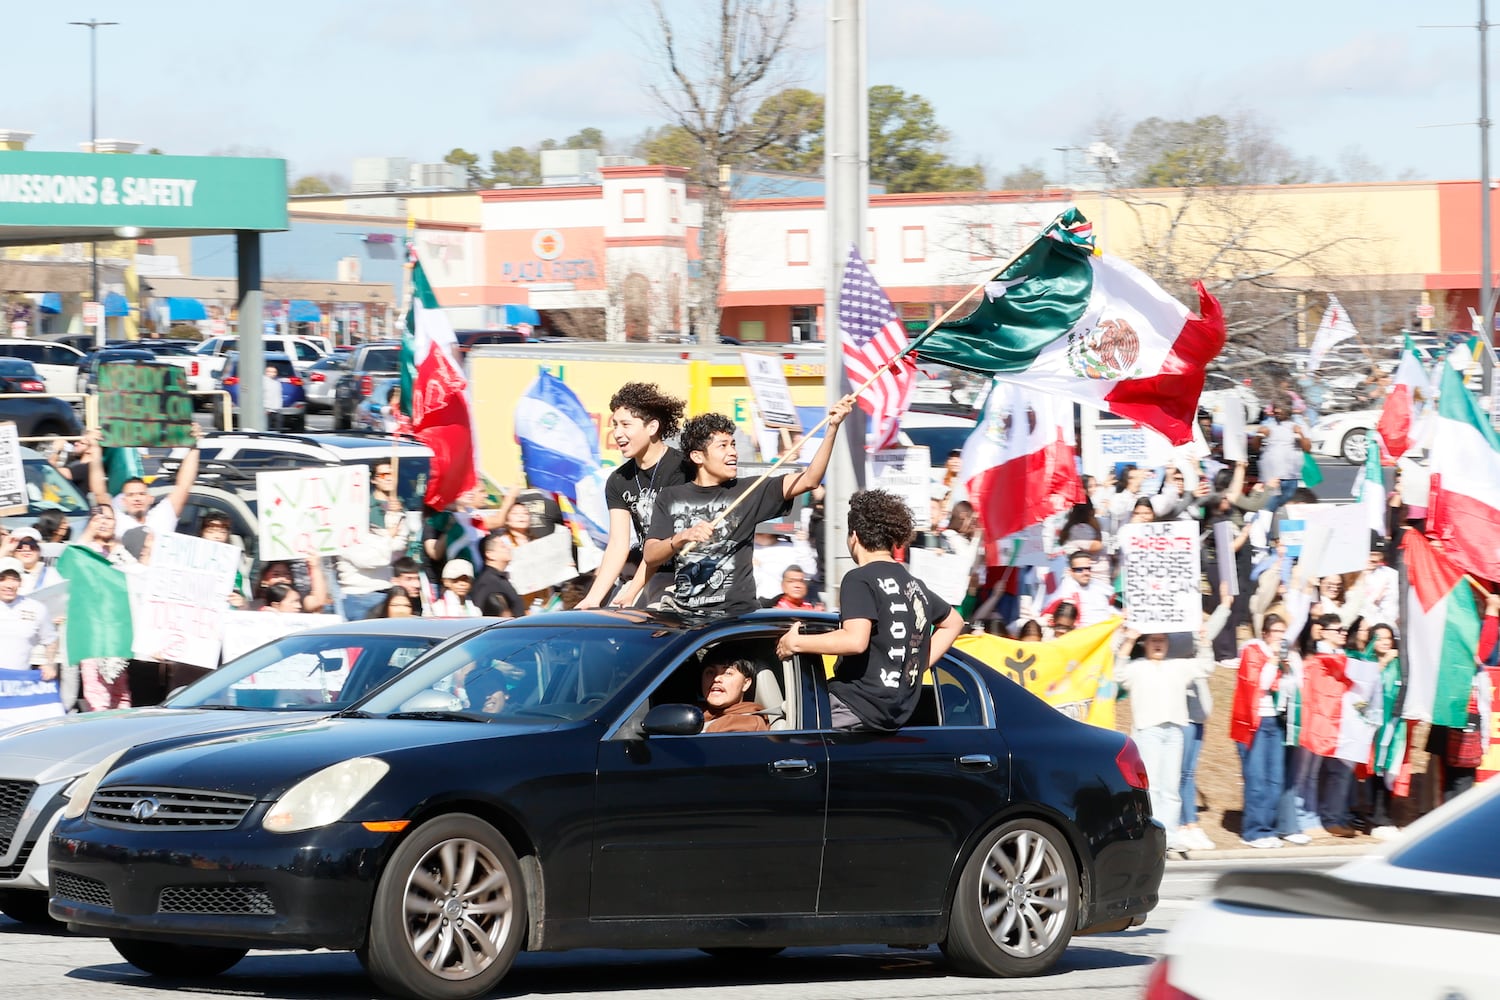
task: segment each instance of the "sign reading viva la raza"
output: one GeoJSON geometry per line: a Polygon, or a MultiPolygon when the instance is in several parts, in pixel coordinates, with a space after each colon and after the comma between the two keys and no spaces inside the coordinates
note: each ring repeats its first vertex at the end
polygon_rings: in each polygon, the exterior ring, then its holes
{"type": "Polygon", "coordinates": [[[1202,626],[1202,601],[1200,587],[1199,524],[1193,520],[1123,524],[1118,533],[1118,542],[1124,568],[1124,604],[1128,627],[1142,633],[1196,632],[1202,626]]]}
{"type": "Polygon", "coordinates": [[[309,554],[335,555],[367,538],[370,519],[369,468],[363,464],[343,467],[324,467],[256,474],[257,483],[260,557],[262,561],[303,558],[309,554]]]}
{"type": "Polygon", "coordinates": [[[146,362],[116,362],[100,366],[98,392],[100,425],[103,447],[178,447],[192,445],[193,406],[184,369],[176,366],[146,362]]]}

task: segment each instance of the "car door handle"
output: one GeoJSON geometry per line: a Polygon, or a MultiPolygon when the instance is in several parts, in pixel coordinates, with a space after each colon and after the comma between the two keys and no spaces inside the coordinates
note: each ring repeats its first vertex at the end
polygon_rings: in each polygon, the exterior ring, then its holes
{"type": "Polygon", "coordinates": [[[775,774],[792,777],[810,775],[816,772],[816,765],[807,759],[797,758],[789,758],[775,761],[769,765],[770,770],[775,774]]]}
{"type": "Polygon", "coordinates": [[[994,770],[997,766],[997,760],[993,755],[985,754],[965,754],[958,759],[958,763],[961,769],[973,771],[987,771],[994,770]]]}

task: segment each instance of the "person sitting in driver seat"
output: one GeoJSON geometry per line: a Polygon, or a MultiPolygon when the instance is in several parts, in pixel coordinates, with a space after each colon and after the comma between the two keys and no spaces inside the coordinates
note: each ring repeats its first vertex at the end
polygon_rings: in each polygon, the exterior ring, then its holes
{"type": "Polygon", "coordinates": [[[769,730],[769,724],[762,712],[763,706],[747,699],[754,683],[756,669],[753,663],[744,659],[723,659],[706,663],[700,676],[704,703],[704,732],[749,732],[769,730]]]}

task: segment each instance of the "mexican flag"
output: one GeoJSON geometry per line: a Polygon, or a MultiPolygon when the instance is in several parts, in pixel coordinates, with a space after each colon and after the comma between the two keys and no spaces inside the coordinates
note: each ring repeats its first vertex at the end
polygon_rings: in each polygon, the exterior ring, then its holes
{"type": "Polygon", "coordinates": [[[1330,294],[1328,304],[1324,312],[1309,352],[1307,369],[1310,374],[1319,368],[1324,357],[1333,346],[1357,335],[1357,331],[1349,317],[1334,295],[1330,294]]]}
{"type": "Polygon", "coordinates": [[[1442,541],[1444,553],[1461,569],[1485,580],[1500,580],[1500,438],[1470,392],[1464,386],[1462,374],[1450,365],[1443,365],[1429,466],[1431,471],[1427,529],[1430,536],[1442,541]]]}
{"type": "Polygon", "coordinates": [[[995,375],[1045,393],[1064,397],[1155,429],[1177,445],[1190,441],[1207,364],[1221,351],[1226,335],[1220,304],[1197,282],[1200,316],[1189,311],[1143,273],[1121,259],[1095,254],[1091,226],[1076,210],[1068,210],[987,285],[983,301],[966,317],[941,325],[912,346],[917,359],[995,375]]]}
{"type": "Polygon", "coordinates": [[[126,574],[103,555],[84,545],[68,545],[58,558],[56,568],[69,582],[69,592],[75,599],[87,597],[74,604],[65,624],[69,661],[75,663],[88,659],[110,657],[131,657],[133,653],[133,628],[126,574]]]}
{"type": "Polygon", "coordinates": [[[1001,538],[1023,530],[1086,499],[1076,467],[1072,404],[1055,396],[1021,386],[996,383],[991,390],[983,419],[967,439],[962,451],[960,478],[980,519],[986,538],[1001,538]]]}
{"type": "Polygon", "coordinates": [[[1404,341],[1403,352],[1394,376],[1394,383],[1387,395],[1376,429],[1391,458],[1398,459],[1411,447],[1411,430],[1412,416],[1415,409],[1415,394],[1419,391],[1425,394],[1430,391],[1426,374],[1411,339],[1408,335],[1404,341]]]}
{"type": "Polygon", "coordinates": [[[1463,727],[1467,721],[1467,708],[1474,676],[1481,615],[1474,593],[1462,570],[1416,530],[1407,530],[1402,542],[1408,585],[1405,606],[1405,651],[1408,673],[1402,717],[1450,727],[1463,727]]]}
{"type": "Polygon", "coordinates": [[[1378,443],[1374,438],[1367,437],[1366,458],[1362,478],[1355,483],[1354,497],[1364,514],[1365,522],[1370,529],[1382,537],[1387,534],[1387,499],[1378,443]]]}
{"type": "Polygon", "coordinates": [[[402,410],[411,416],[416,437],[433,451],[424,504],[437,510],[444,509],[477,484],[477,453],[467,393],[467,381],[455,358],[456,336],[427,279],[419,259],[412,266],[412,293],[401,350],[401,390],[402,410]]]}

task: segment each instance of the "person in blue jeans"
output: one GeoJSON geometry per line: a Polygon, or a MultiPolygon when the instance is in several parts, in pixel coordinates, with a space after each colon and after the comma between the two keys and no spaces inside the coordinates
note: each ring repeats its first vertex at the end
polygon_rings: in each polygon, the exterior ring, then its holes
{"type": "Polygon", "coordinates": [[[1285,732],[1282,714],[1297,686],[1297,673],[1286,642],[1287,625],[1279,615],[1269,613],[1264,620],[1261,637],[1246,644],[1241,652],[1229,733],[1237,745],[1242,765],[1244,806],[1241,835],[1246,845],[1258,848],[1278,848],[1283,845],[1278,836],[1278,805],[1285,779],[1285,732]]]}

